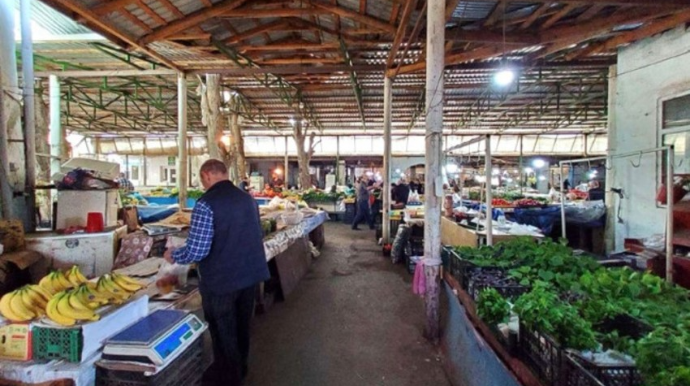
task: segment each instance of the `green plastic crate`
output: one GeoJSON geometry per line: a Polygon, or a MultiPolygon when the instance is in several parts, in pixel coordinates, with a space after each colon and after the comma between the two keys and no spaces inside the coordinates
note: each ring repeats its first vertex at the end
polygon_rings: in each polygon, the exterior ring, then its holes
{"type": "Polygon", "coordinates": [[[34,326],[32,330],[33,338],[33,356],[34,360],[50,360],[63,359],[70,362],[78,363],[82,360],[81,356],[83,345],[83,337],[81,328],[74,328],[66,329],[34,326]]]}

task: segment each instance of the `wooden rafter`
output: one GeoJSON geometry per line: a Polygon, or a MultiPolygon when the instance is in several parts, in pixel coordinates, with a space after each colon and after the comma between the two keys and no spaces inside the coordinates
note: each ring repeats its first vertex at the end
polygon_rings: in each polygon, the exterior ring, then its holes
{"type": "Polygon", "coordinates": [[[235,9],[230,11],[224,12],[221,16],[225,18],[263,18],[286,17],[296,17],[318,15],[326,15],[331,13],[326,10],[310,7],[307,8],[286,8],[264,9],[245,8],[239,9],[235,9]]]}
{"type": "MultiPolygon", "coordinates": [[[[421,31],[426,12],[428,2],[424,1],[423,7],[414,26],[401,57],[400,63],[395,69],[391,69],[387,70],[386,76],[393,78],[395,78],[399,72],[403,64],[403,62],[412,43],[416,41],[421,31]]],[[[448,9],[453,5],[448,3],[446,10],[446,15],[452,16],[452,12],[448,13],[448,9]]],[[[451,4],[454,1],[451,0],[451,4]]]]}
{"type": "Polygon", "coordinates": [[[114,37],[126,43],[135,48],[139,49],[160,62],[174,69],[179,70],[178,66],[173,62],[155,51],[149,49],[143,45],[138,43],[135,38],[123,32],[104,21],[96,14],[79,3],[69,0],[50,0],[50,2],[57,5],[63,9],[68,10],[84,20],[97,32],[101,31],[106,34],[114,37]]]}
{"type": "Polygon", "coordinates": [[[495,5],[493,10],[485,20],[483,24],[484,27],[491,27],[497,22],[499,18],[506,18],[504,13],[507,0],[500,0],[495,5]]]}
{"type": "Polygon", "coordinates": [[[140,44],[145,45],[152,42],[164,39],[169,36],[183,31],[189,28],[194,27],[210,18],[218,16],[225,12],[243,5],[248,0],[224,0],[214,5],[191,13],[182,18],[172,22],[162,27],[157,28],[151,33],[146,35],[140,39],[140,44]]]}
{"type": "Polygon", "coordinates": [[[392,67],[398,52],[400,45],[404,39],[412,12],[416,8],[417,0],[407,0],[403,12],[394,40],[389,53],[387,61],[386,68],[390,68],[392,67]]]}
{"type": "MultiPolygon", "coordinates": [[[[504,39],[502,34],[498,32],[487,31],[483,30],[461,30],[459,31],[449,31],[449,40],[461,42],[488,43],[503,43],[504,39]]],[[[510,45],[515,44],[539,44],[541,40],[537,34],[517,32],[511,32],[506,34],[505,39],[505,43],[510,45]]]]}
{"type": "Polygon", "coordinates": [[[162,17],[150,8],[149,6],[145,4],[143,0],[135,0],[136,5],[145,13],[150,17],[157,23],[160,25],[164,25],[168,22],[162,17]]]}
{"type": "MultiPolygon", "coordinates": [[[[615,6],[639,6],[655,8],[682,8],[688,5],[686,0],[606,0],[534,0],[530,0],[531,3],[549,3],[556,2],[564,4],[569,4],[590,5],[597,4],[615,6]]],[[[475,0],[478,1],[493,2],[497,0],[475,0]]]]}
{"type": "Polygon", "coordinates": [[[134,15],[130,12],[124,9],[117,11],[119,13],[124,17],[144,31],[145,33],[149,33],[153,31],[151,27],[136,16],[134,15]]]}
{"type": "Polygon", "coordinates": [[[136,0],[111,0],[111,1],[101,3],[101,4],[97,5],[90,9],[94,13],[97,15],[105,15],[118,10],[122,9],[128,5],[134,3],[136,0]]]}
{"type": "Polygon", "coordinates": [[[349,18],[358,22],[388,33],[396,34],[396,27],[385,22],[370,16],[364,15],[341,6],[337,6],[317,0],[311,0],[310,3],[315,6],[329,11],[342,17],[349,18]]]}
{"type": "Polygon", "coordinates": [[[331,51],[339,49],[338,45],[335,43],[313,43],[309,42],[295,43],[289,43],[277,42],[272,44],[255,46],[247,45],[237,47],[236,49],[241,52],[250,51],[272,51],[276,52],[281,51],[302,50],[317,51],[331,51]]]}
{"type": "Polygon", "coordinates": [[[589,20],[597,15],[605,6],[606,5],[599,4],[595,4],[590,6],[587,10],[577,17],[576,21],[580,22],[589,20]]]}
{"type": "Polygon", "coordinates": [[[569,60],[611,50],[623,45],[660,33],[673,28],[681,24],[690,22],[690,10],[685,10],[665,18],[652,21],[637,29],[623,33],[604,42],[598,44],[594,44],[578,52],[577,55],[568,55],[565,57],[569,60]]]}
{"type": "Polygon", "coordinates": [[[544,3],[539,6],[535,11],[525,19],[520,26],[521,29],[525,29],[528,28],[537,20],[542,16],[543,16],[545,12],[549,10],[550,6],[550,4],[548,3],[544,3]]]}
{"type": "Polygon", "coordinates": [[[212,37],[210,33],[185,33],[183,34],[173,35],[166,38],[166,40],[179,41],[202,40],[208,40],[212,37]]]}
{"type": "Polygon", "coordinates": [[[580,5],[572,3],[574,4],[567,4],[560,10],[546,20],[540,27],[543,30],[547,29],[551,27],[563,18],[567,16],[571,12],[579,7],[580,5]]]}
{"type": "Polygon", "coordinates": [[[262,34],[262,33],[287,26],[286,22],[282,20],[278,20],[273,22],[272,22],[257,26],[258,27],[251,28],[237,35],[232,36],[226,40],[226,43],[231,44],[237,43],[255,36],[262,34]]]}

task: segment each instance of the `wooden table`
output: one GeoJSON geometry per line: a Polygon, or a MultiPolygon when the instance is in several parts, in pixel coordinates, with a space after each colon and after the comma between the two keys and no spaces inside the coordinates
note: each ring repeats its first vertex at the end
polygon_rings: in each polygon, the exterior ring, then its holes
{"type": "MultiPolygon", "coordinates": [[[[453,220],[442,216],[441,225],[441,241],[443,245],[462,246],[477,247],[486,244],[486,231],[479,231],[466,228],[458,224],[453,220]]],[[[509,234],[505,232],[494,230],[493,235],[493,243],[509,240],[521,236],[509,234]]],[[[540,234],[531,236],[538,238],[543,238],[544,236],[540,234]]]]}

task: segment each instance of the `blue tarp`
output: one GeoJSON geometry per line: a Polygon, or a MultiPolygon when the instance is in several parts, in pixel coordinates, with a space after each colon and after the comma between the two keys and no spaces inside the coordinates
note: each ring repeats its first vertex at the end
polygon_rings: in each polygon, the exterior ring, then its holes
{"type": "Polygon", "coordinates": [[[561,210],[560,206],[554,206],[541,209],[524,209],[516,208],[514,212],[514,221],[520,224],[532,225],[540,229],[544,235],[549,235],[552,233],[554,224],[560,220],[561,216],[561,210]]]}
{"type": "Polygon", "coordinates": [[[145,224],[160,221],[176,213],[180,209],[176,204],[171,206],[137,206],[140,221],[145,224]]]}

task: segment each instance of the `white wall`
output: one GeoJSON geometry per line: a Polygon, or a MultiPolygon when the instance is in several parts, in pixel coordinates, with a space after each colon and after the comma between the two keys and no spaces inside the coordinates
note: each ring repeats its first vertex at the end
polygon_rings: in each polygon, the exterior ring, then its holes
{"type": "MultiPolygon", "coordinates": [[[[660,118],[659,103],[660,99],[690,91],[690,32],[680,27],[664,34],[640,41],[619,51],[617,69],[616,90],[610,90],[615,101],[609,137],[613,154],[647,149],[659,146],[658,135],[660,118]]],[[[634,168],[630,162],[638,163],[637,157],[616,160],[611,186],[625,189],[626,196],[621,205],[623,224],[616,222],[615,229],[616,242],[615,249],[619,250],[623,248],[623,239],[628,237],[639,238],[665,232],[665,209],[657,207],[655,200],[657,185],[657,157],[653,155],[642,156],[640,168],[634,168]]],[[[609,214],[615,216],[615,210],[609,214]]]]}

